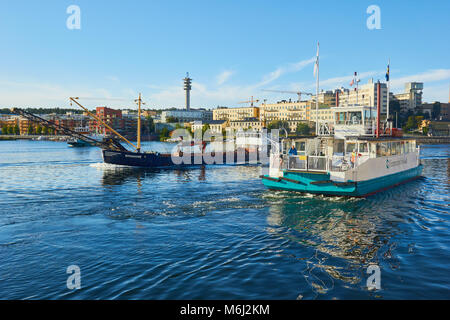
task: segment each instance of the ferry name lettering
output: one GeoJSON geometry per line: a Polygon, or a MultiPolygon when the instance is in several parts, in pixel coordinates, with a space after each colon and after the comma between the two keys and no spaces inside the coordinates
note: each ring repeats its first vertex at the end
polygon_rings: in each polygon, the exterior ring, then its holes
{"type": "Polygon", "coordinates": [[[389,161],[389,159],[386,160],[386,166],[387,168],[397,166],[403,164],[407,164],[407,158],[404,158],[399,160],[393,161],[389,161]]]}

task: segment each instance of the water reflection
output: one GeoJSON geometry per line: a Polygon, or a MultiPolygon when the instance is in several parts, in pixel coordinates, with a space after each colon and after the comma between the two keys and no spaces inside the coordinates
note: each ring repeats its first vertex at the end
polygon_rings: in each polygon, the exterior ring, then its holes
{"type": "Polygon", "coordinates": [[[133,168],[131,167],[120,167],[118,166],[113,168],[102,168],[103,172],[102,183],[105,186],[121,185],[130,182],[137,182],[138,186],[142,187],[142,183],[147,179],[151,179],[162,172],[174,175],[178,178],[182,178],[184,180],[189,181],[196,177],[200,181],[206,181],[206,172],[205,165],[197,168],[166,169],[133,168]]]}
{"type": "Polygon", "coordinates": [[[380,198],[366,199],[330,198],[302,195],[289,192],[278,192],[270,196],[272,204],[277,197],[276,204],[270,206],[267,221],[270,226],[269,232],[285,237],[295,246],[301,245],[301,249],[289,251],[289,255],[293,258],[304,262],[306,266],[302,273],[314,292],[324,294],[333,288],[337,279],[351,285],[365,286],[363,279],[367,278],[365,271],[369,264],[386,264],[392,269],[399,268],[399,262],[394,253],[397,245],[392,237],[402,231],[398,225],[405,220],[392,212],[380,198]],[[298,256],[296,252],[302,252],[303,256],[298,256]]]}

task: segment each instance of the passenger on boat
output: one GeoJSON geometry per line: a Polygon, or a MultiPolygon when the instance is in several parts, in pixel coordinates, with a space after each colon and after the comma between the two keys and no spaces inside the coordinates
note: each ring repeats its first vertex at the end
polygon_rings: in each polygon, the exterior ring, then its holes
{"type": "Polygon", "coordinates": [[[356,159],[356,151],[355,148],[351,154],[351,163],[353,169],[355,167],[356,159]]]}
{"type": "Polygon", "coordinates": [[[289,167],[295,167],[296,159],[292,156],[296,156],[297,154],[297,148],[296,150],[295,145],[292,145],[289,151],[289,167]]]}
{"type": "Polygon", "coordinates": [[[297,148],[296,150],[295,145],[292,145],[289,151],[289,154],[290,156],[297,155],[297,148]]]}

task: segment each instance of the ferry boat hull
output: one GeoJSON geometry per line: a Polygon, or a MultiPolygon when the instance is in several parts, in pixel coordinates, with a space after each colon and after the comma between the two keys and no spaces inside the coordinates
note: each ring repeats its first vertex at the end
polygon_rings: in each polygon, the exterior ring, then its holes
{"type": "Polygon", "coordinates": [[[424,166],[420,164],[418,166],[402,171],[363,181],[348,181],[344,182],[334,181],[330,179],[330,173],[296,172],[285,171],[283,177],[275,178],[266,175],[262,176],[263,184],[270,189],[295,191],[299,192],[332,196],[366,197],[420,177],[424,166]]]}

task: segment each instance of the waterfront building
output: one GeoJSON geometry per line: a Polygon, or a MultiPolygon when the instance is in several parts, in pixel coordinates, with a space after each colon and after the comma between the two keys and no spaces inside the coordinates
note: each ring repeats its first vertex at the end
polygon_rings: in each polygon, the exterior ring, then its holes
{"type": "Polygon", "coordinates": [[[3,127],[14,127],[20,123],[20,117],[16,115],[2,115],[0,118],[0,133],[3,131],[1,131],[3,127]]]}
{"type": "Polygon", "coordinates": [[[415,112],[421,106],[422,102],[423,87],[423,83],[419,82],[409,82],[405,84],[405,92],[403,93],[393,95],[394,99],[398,101],[400,105],[400,110],[403,112],[411,111],[415,112]]]}
{"type": "Polygon", "coordinates": [[[170,110],[162,111],[161,116],[161,122],[166,123],[171,121],[168,120],[176,120],[173,122],[181,122],[204,121],[208,121],[213,120],[213,112],[209,110],[203,109],[192,109],[188,110],[182,109],[176,109],[170,110]]]}
{"type": "Polygon", "coordinates": [[[142,110],[142,115],[145,117],[155,117],[157,115],[157,111],[151,110],[144,110],[143,112],[142,110]]]}
{"type": "Polygon", "coordinates": [[[219,107],[213,110],[213,120],[223,120],[236,121],[243,120],[247,118],[259,118],[259,114],[260,108],[253,106],[247,107],[239,107],[235,108],[219,107]]]}
{"type": "Polygon", "coordinates": [[[211,120],[207,122],[212,133],[222,133],[223,130],[225,130],[228,124],[228,121],[226,120],[211,120]]]}
{"type": "MultiPolygon", "coordinates": [[[[323,91],[318,94],[319,99],[318,100],[320,105],[326,105],[329,107],[335,107],[336,105],[336,91],[329,90],[327,91],[323,91]]],[[[315,103],[315,95],[314,96],[313,94],[312,99],[315,103]]]]}
{"type": "Polygon", "coordinates": [[[266,125],[272,121],[277,120],[295,121],[296,120],[306,120],[307,116],[308,101],[297,101],[295,102],[283,100],[273,104],[261,104],[260,109],[260,121],[266,125]]]}
{"type": "Polygon", "coordinates": [[[440,106],[440,111],[439,120],[448,121],[450,121],[450,102],[448,103],[441,103],[440,106]]]}
{"type": "MultiPolygon", "coordinates": [[[[377,83],[370,79],[367,84],[359,86],[358,90],[341,89],[338,92],[337,106],[342,107],[340,106],[362,105],[372,107],[377,107],[377,83]]],[[[386,113],[387,109],[387,88],[386,83],[381,83],[381,113],[386,113]]]]}
{"type": "MultiPolygon", "coordinates": [[[[308,101],[289,101],[283,100],[274,104],[262,104],[260,107],[260,121],[262,127],[266,127],[273,121],[287,121],[289,125],[289,131],[294,132],[300,123],[306,123],[310,124],[316,121],[316,110],[315,101],[312,99],[308,101]]],[[[319,101],[318,120],[322,123],[333,123],[333,113],[331,110],[332,105],[328,105],[336,102],[331,97],[330,92],[319,94],[319,101]]]]}
{"type": "Polygon", "coordinates": [[[261,122],[259,118],[253,117],[252,118],[248,118],[241,120],[230,121],[230,123],[229,127],[237,131],[242,130],[247,130],[252,129],[255,131],[261,131],[262,127],[263,127],[261,122]]]}
{"type": "MultiPolygon", "coordinates": [[[[317,118],[319,122],[332,123],[333,123],[334,119],[334,113],[331,107],[324,105],[320,105],[318,110],[317,113],[318,114],[317,118]]],[[[306,120],[314,122],[316,121],[316,110],[315,106],[312,106],[308,108],[308,115],[306,120]]]]}
{"type": "Polygon", "coordinates": [[[211,133],[222,133],[223,129],[224,131],[227,126],[228,122],[227,120],[211,120],[203,122],[201,121],[196,121],[191,124],[191,129],[193,133],[197,130],[202,130],[205,125],[208,125],[211,133]]]}
{"type": "MultiPolygon", "coordinates": [[[[122,111],[120,110],[113,109],[106,107],[96,107],[96,116],[102,120],[105,123],[112,128],[117,131],[121,131],[124,127],[124,122],[122,118],[122,111]]],[[[91,132],[99,134],[112,134],[111,130],[105,127],[95,119],[92,119],[90,123],[91,132]]]]}

